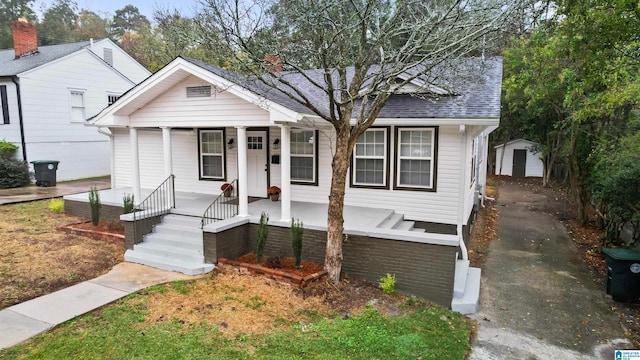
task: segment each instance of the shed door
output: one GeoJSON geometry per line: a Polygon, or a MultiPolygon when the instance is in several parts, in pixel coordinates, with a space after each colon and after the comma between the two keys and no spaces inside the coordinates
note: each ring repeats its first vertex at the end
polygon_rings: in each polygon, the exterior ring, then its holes
{"type": "Polygon", "coordinates": [[[517,149],[513,149],[513,160],[512,177],[525,177],[527,150],[517,149]]]}
{"type": "Polygon", "coordinates": [[[248,184],[248,196],[259,197],[266,197],[267,185],[267,173],[268,169],[267,158],[267,149],[268,143],[266,131],[247,131],[247,166],[248,176],[247,180],[248,184]]]}

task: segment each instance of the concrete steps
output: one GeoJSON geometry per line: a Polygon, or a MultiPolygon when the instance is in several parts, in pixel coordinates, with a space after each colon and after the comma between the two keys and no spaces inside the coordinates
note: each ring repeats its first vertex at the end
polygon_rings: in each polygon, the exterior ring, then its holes
{"type": "MultiPolygon", "coordinates": [[[[458,274],[458,266],[456,263],[456,280],[454,283],[454,296],[451,302],[451,310],[456,311],[462,314],[475,314],[478,310],[478,302],[480,299],[480,276],[482,272],[479,268],[470,267],[466,265],[467,272],[458,274]],[[463,281],[464,283],[464,287],[459,283],[463,281]]],[[[463,271],[465,267],[464,264],[460,265],[460,270],[463,271]]],[[[457,260],[461,262],[465,260],[457,260]]]]}
{"type": "Polygon", "coordinates": [[[425,232],[425,229],[415,228],[415,222],[413,221],[404,220],[404,215],[393,212],[393,213],[380,223],[377,228],[385,229],[389,229],[402,231],[425,232]]]}
{"type": "Polygon", "coordinates": [[[200,227],[200,218],[170,214],[165,216],[159,224],[154,227],[152,233],[145,235],[142,242],[135,245],[132,250],[127,250],[125,254],[125,260],[165,270],[174,271],[190,275],[202,274],[213,270],[214,264],[205,264],[203,248],[203,236],[200,227]]]}

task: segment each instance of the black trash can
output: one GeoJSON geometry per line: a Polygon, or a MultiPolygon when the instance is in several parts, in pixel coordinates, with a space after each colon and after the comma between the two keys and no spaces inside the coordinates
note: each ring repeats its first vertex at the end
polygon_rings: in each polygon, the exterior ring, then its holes
{"type": "Polygon", "coordinates": [[[36,184],[38,186],[48,187],[51,186],[56,186],[56,172],[58,167],[59,161],[53,160],[39,160],[35,161],[31,161],[34,167],[36,184]]]}
{"type": "Polygon", "coordinates": [[[613,300],[623,302],[640,303],[640,252],[628,249],[617,249],[605,248],[602,250],[605,255],[607,270],[607,294],[611,295],[613,300]]]}

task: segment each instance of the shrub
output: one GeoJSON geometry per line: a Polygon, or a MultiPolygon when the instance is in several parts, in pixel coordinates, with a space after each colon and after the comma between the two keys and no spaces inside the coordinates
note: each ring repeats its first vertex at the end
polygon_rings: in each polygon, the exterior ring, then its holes
{"type": "Polygon", "coordinates": [[[49,209],[55,212],[60,213],[64,212],[64,201],[61,199],[51,199],[49,206],[49,209]]]}
{"type": "Polygon", "coordinates": [[[134,209],[134,195],[132,194],[125,194],[123,197],[123,214],[133,213],[134,209]]]}
{"type": "Polygon", "coordinates": [[[30,180],[28,163],[24,161],[4,159],[0,158],[0,188],[11,188],[20,187],[29,184],[30,180]]]}
{"type": "Polygon", "coordinates": [[[12,158],[17,150],[19,148],[16,145],[3,139],[0,143],[0,158],[8,160],[12,158]]]}
{"type": "Polygon", "coordinates": [[[395,288],[396,280],[395,275],[392,275],[388,273],[387,272],[386,276],[380,278],[379,281],[379,285],[383,292],[387,294],[391,294],[395,292],[395,288]]]}
{"type": "Polygon", "coordinates": [[[91,188],[89,194],[89,198],[91,217],[92,222],[94,226],[98,225],[100,217],[100,209],[101,205],[98,191],[95,186],[91,188]]]}
{"type": "Polygon", "coordinates": [[[293,254],[295,261],[295,266],[299,271],[301,262],[303,239],[303,223],[298,219],[297,223],[292,217],[291,228],[291,234],[293,254]]]}
{"type": "Polygon", "coordinates": [[[263,255],[267,240],[269,230],[267,225],[269,218],[268,214],[262,211],[257,231],[256,250],[257,262],[261,262],[260,261],[263,255]]]}

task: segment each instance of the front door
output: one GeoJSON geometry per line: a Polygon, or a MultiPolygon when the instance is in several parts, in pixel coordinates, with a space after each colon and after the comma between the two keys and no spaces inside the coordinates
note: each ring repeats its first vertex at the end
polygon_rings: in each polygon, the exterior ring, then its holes
{"type": "Polygon", "coordinates": [[[526,164],[527,150],[515,149],[513,151],[513,161],[512,176],[521,178],[525,177],[526,171],[526,164]]]}
{"type": "Polygon", "coordinates": [[[259,197],[266,197],[267,185],[267,174],[268,170],[267,153],[268,140],[266,131],[247,131],[247,146],[248,150],[247,157],[248,196],[259,197]]]}

